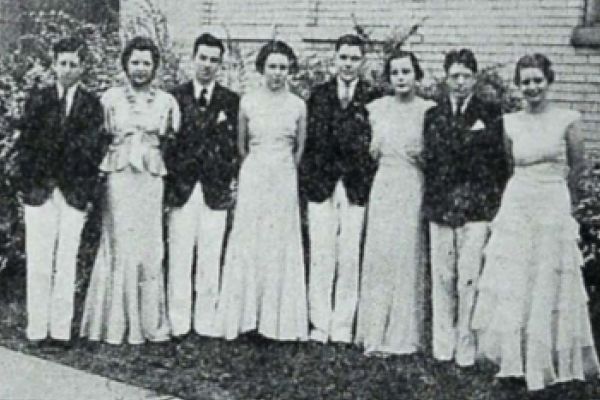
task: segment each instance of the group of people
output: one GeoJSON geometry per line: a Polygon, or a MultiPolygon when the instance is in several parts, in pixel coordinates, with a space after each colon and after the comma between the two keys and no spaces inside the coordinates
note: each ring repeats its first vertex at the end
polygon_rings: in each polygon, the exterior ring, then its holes
{"type": "Polygon", "coordinates": [[[180,340],[193,331],[199,335],[232,339],[251,330],[273,340],[357,343],[370,355],[410,354],[423,348],[425,260],[430,256],[433,354],[437,360],[454,360],[460,366],[472,365],[479,354],[499,362],[499,377],[525,377],[530,390],[600,372],[593,340],[582,278],[577,224],[570,215],[569,181],[575,180],[584,163],[578,113],[551,105],[546,96],[555,76],[550,62],[543,54],[526,55],[517,62],[514,80],[525,100],[525,110],[503,116],[498,105],[484,102],[474,92],[478,62],[470,49],[450,50],[444,59],[447,93],[438,104],[415,95],[423,72],[414,53],[397,49],[386,58],[383,72],[392,94],[383,94],[360,77],[366,49],[361,37],[344,34],[335,44],[336,77],[316,87],[306,103],[287,89],[287,78],[298,69],[296,54],[288,44],[275,40],[263,45],[256,58],[256,70],[262,74],[263,85],[241,97],[216,82],[225,49],[221,40],[205,32],[193,43],[194,78],[167,93],[152,86],[161,55],[151,39],[137,37],[126,43],[121,60],[128,84],[107,90],[99,100],[81,85],[81,42],[64,38],[54,46],[55,85],[32,93],[26,105],[17,151],[26,230],[28,339],[66,343],[70,340],[77,252],[88,205],[102,187],[102,234],[85,301],[80,336],[111,343],[180,340]],[[305,267],[300,218],[300,201],[307,201],[309,262],[305,267]],[[233,226],[226,236],[228,214],[234,211],[233,226]],[[163,211],[166,207],[167,232],[163,241],[163,211]],[[425,232],[429,228],[430,252],[426,253],[425,232]]]}

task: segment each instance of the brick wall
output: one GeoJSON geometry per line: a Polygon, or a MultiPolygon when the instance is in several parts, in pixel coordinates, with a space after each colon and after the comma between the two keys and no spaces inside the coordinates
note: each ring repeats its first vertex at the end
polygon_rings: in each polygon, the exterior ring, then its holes
{"type": "MultiPolygon", "coordinates": [[[[155,0],[169,19],[173,36],[186,56],[194,37],[203,30],[222,32],[221,24],[226,24],[234,37],[240,40],[245,48],[256,48],[271,35],[273,25],[277,23],[281,38],[288,40],[299,52],[323,52],[330,55],[333,40],[341,34],[352,31],[351,13],[355,14],[359,23],[371,30],[373,39],[382,38],[394,26],[409,26],[425,17],[429,18],[409,45],[418,55],[429,77],[442,75],[441,64],[446,50],[466,45],[475,51],[482,67],[499,63],[503,65],[500,70],[503,76],[510,80],[515,61],[526,52],[544,52],[554,62],[557,78],[551,95],[554,100],[583,113],[588,153],[595,158],[600,158],[600,49],[575,48],[569,43],[573,28],[582,22],[585,16],[585,0],[264,0],[180,0],[176,2],[165,0],[155,0]]],[[[123,9],[136,0],[121,0],[123,9]]]]}

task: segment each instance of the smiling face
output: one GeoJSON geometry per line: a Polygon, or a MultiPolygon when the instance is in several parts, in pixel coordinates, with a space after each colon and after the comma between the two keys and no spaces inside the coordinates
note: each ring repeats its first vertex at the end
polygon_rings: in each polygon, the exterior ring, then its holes
{"type": "Polygon", "coordinates": [[[473,71],[461,63],[454,63],[448,68],[446,83],[450,94],[456,98],[461,98],[463,99],[469,96],[473,91],[474,86],[476,82],[475,75],[473,71]]]}
{"type": "Polygon", "coordinates": [[[195,74],[197,81],[204,85],[208,84],[214,80],[221,66],[222,59],[221,48],[214,46],[199,45],[193,60],[195,69],[195,74]]]}
{"type": "Polygon", "coordinates": [[[68,88],[79,80],[83,71],[80,58],[76,52],[61,52],[56,55],[53,64],[53,68],[56,74],[57,79],[64,88],[68,88]]]}
{"type": "Polygon", "coordinates": [[[549,86],[548,80],[541,69],[534,67],[520,69],[520,79],[519,86],[524,98],[530,105],[535,106],[545,102],[549,86]]]}
{"type": "Polygon", "coordinates": [[[390,65],[390,75],[389,77],[390,83],[396,95],[404,96],[412,94],[415,90],[416,78],[416,74],[411,61],[409,57],[403,57],[391,60],[390,65]]]}
{"type": "Polygon", "coordinates": [[[133,87],[141,87],[150,84],[154,77],[154,72],[155,66],[152,58],[152,54],[150,50],[140,50],[134,49],[127,63],[127,75],[133,87]]]}
{"type": "Polygon", "coordinates": [[[263,74],[265,79],[266,85],[270,90],[275,91],[281,90],[285,86],[289,71],[290,65],[290,61],[286,55],[278,53],[271,53],[265,61],[263,74]]]}
{"type": "Polygon", "coordinates": [[[359,46],[347,45],[343,44],[336,53],[335,60],[335,64],[338,76],[343,80],[347,82],[351,82],[359,76],[360,70],[364,63],[365,58],[364,57],[359,46]]]}

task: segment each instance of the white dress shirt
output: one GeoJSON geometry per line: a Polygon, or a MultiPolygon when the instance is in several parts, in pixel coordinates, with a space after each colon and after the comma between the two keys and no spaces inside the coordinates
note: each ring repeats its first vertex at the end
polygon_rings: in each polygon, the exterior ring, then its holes
{"type": "Polygon", "coordinates": [[[202,89],[206,89],[206,93],[205,97],[207,104],[210,104],[215,85],[215,80],[211,81],[208,85],[204,85],[199,82],[195,79],[193,79],[194,95],[194,99],[198,100],[202,91],[202,89]]]}
{"type": "Polygon", "coordinates": [[[348,100],[352,100],[358,81],[358,77],[350,82],[349,83],[343,80],[339,77],[337,77],[337,81],[338,97],[341,100],[347,96],[348,100]]]}
{"type": "MultiPolygon", "coordinates": [[[[455,96],[450,96],[450,100],[452,108],[453,115],[457,115],[457,110],[458,100],[455,96]]],[[[461,107],[461,114],[465,114],[464,113],[473,95],[471,94],[465,98],[461,107]]]]}

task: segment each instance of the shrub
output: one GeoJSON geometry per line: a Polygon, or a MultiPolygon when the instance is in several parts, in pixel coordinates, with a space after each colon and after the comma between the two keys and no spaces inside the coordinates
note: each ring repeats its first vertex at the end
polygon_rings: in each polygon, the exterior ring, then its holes
{"type": "Polygon", "coordinates": [[[148,1],[148,6],[130,29],[124,29],[121,38],[116,27],[108,22],[95,24],[79,20],[61,11],[34,11],[23,14],[22,19],[25,32],[20,36],[13,50],[5,53],[0,58],[0,259],[0,270],[7,265],[7,259],[11,264],[20,265],[24,259],[22,214],[13,185],[14,144],[19,134],[18,127],[28,93],[33,89],[51,85],[55,78],[51,67],[52,57],[50,51],[53,44],[61,38],[68,36],[73,36],[85,42],[83,84],[89,89],[99,94],[108,88],[123,81],[125,76],[121,69],[119,59],[123,41],[140,34],[152,36],[161,50],[162,61],[157,76],[158,85],[168,87],[177,83],[183,78],[179,67],[180,59],[172,50],[165,19],[148,1]]]}

